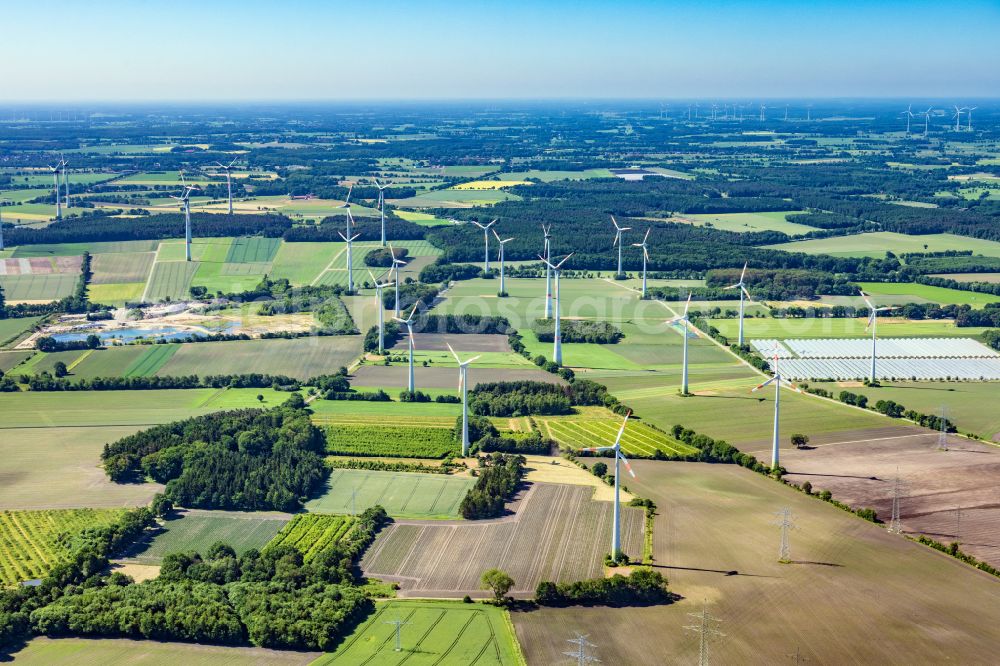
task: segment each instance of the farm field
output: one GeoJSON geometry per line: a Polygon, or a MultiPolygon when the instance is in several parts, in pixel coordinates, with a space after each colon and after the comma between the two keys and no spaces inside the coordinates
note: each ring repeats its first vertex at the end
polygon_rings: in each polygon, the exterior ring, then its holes
{"type": "Polygon", "coordinates": [[[268,339],[182,344],[157,374],[162,375],[202,375],[241,373],[249,371],[290,376],[302,380],[322,374],[332,374],[342,366],[348,366],[361,352],[361,336],[313,336],[290,339],[268,339]]]}
{"type": "Polygon", "coordinates": [[[288,279],[292,285],[298,286],[311,284],[324,270],[343,248],[343,244],[335,243],[309,242],[296,242],[294,243],[282,243],[274,257],[272,265],[271,277],[275,279],[288,279]]]}
{"type": "Polygon", "coordinates": [[[261,549],[274,538],[293,516],[286,514],[270,513],[215,511],[188,510],[179,512],[179,517],[173,517],[162,522],[159,530],[142,541],[128,553],[127,560],[143,564],[159,564],[166,554],[193,550],[205,554],[213,544],[220,541],[232,546],[238,555],[252,549],[261,549]]]}
{"type": "Polygon", "coordinates": [[[927,302],[943,304],[967,304],[980,309],[988,303],[1000,302],[1000,296],[961,290],[911,283],[857,283],[864,291],[877,297],[880,305],[889,301],[901,304],[913,302],[927,302]]]}
{"type": "Polygon", "coordinates": [[[293,546],[303,554],[304,561],[309,562],[320,551],[347,538],[357,521],[354,516],[311,514],[298,514],[282,527],[281,531],[267,543],[267,547],[286,546],[293,546]]]}
{"type": "Polygon", "coordinates": [[[690,214],[671,218],[671,221],[690,223],[696,226],[710,226],[720,230],[740,233],[747,232],[772,231],[784,233],[790,236],[801,235],[817,229],[807,225],[787,221],[785,216],[805,211],[778,211],[776,212],[737,213],[711,214],[690,214]]]}
{"type": "Polygon", "coordinates": [[[765,248],[812,254],[829,254],[835,256],[857,256],[884,257],[886,251],[890,251],[897,254],[911,252],[938,252],[950,250],[970,250],[975,254],[1000,257],[1000,242],[977,239],[949,234],[908,235],[891,232],[872,232],[868,233],[800,241],[764,246],[765,248]]]}
{"type": "Polygon", "coordinates": [[[474,482],[472,478],[435,474],[336,469],[331,472],[325,493],[306,502],[306,510],[315,513],[360,513],[365,509],[378,504],[382,505],[390,516],[397,518],[458,518],[458,506],[474,482]]]}
{"type": "Polygon", "coordinates": [[[0,319],[0,346],[18,337],[24,332],[33,328],[35,324],[43,318],[39,316],[34,317],[14,318],[8,318],[0,319]]]}
{"type": "Polygon", "coordinates": [[[107,253],[93,254],[91,269],[93,274],[90,284],[95,285],[127,283],[144,283],[149,276],[154,259],[156,254],[149,252],[107,253]]]}
{"type": "MultiPolygon", "coordinates": [[[[4,426],[0,431],[0,448],[4,461],[0,471],[0,509],[13,510],[40,509],[69,509],[83,506],[95,508],[133,507],[148,504],[156,492],[163,491],[161,484],[116,484],[109,481],[100,465],[100,455],[104,444],[134,433],[141,428],[134,426],[75,427],[40,427],[37,419],[21,419],[22,423],[28,422],[28,427],[11,427],[11,402],[4,400],[0,409],[4,416],[4,426]]],[[[108,419],[106,402],[93,401],[91,411],[105,410],[102,420],[108,419]]],[[[54,408],[59,401],[50,401],[54,408]]]]}
{"type": "MultiPolygon", "coordinates": [[[[747,318],[744,322],[745,336],[749,338],[859,338],[870,337],[870,332],[865,332],[866,318],[747,318]]],[[[878,333],[880,337],[977,337],[986,329],[974,327],[957,327],[952,320],[911,320],[900,318],[880,317],[878,323],[878,333]]],[[[731,340],[737,338],[739,325],[737,319],[712,319],[710,323],[731,340]]]]}
{"type": "Polygon", "coordinates": [[[215,646],[190,643],[114,639],[50,638],[36,637],[20,650],[13,654],[13,662],[27,666],[104,666],[110,664],[141,664],[145,666],[173,666],[180,662],[187,666],[256,666],[263,664],[278,666],[307,666],[321,653],[314,653],[246,647],[215,646]]]}
{"type": "Polygon", "coordinates": [[[92,284],[88,286],[88,300],[105,305],[122,306],[128,303],[140,302],[146,287],[145,281],[135,283],[103,284],[92,284]]]}
{"type": "Polygon", "coordinates": [[[946,274],[934,274],[930,277],[935,277],[951,279],[961,282],[986,282],[995,284],[1000,282],[1000,273],[950,273],[946,274]]]}
{"type": "Polygon", "coordinates": [[[7,372],[27,359],[33,353],[29,351],[0,351],[0,372],[7,372]]]}
{"type": "Polygon", "coordinates": [[[4,297],[7,302],[28,301],[46,302],[56,300],[71,294],[79,279],[78,274],[58,273],[15,275],[0,275],[0,286],[4,293],[4,297]]]}
{"type": "Polygon", "coordinates": [[[160,244],[160,240],[139,240],[135,241],[103,241],[84,243],[36,244],[15,247],[13,257],[72,256],[82,255],[84,251],[90,252],[95,258],[99,254],[124,253],[138,253],[155,252],[160,244]]]}
{"type": "MultiPolygon", "coordinates": [[[[592,447],[613,446],[616,437],[621,425],[622,418],[601,407],[576,407],[577,414],[570,416],[536,416],[535,419],[543,433],[550,437],[563,446],[574,449],[592,447]]],[[[644,457],[652,457],[658,450],[669,455],[697,454],[697,450],[670,437],[638,420],[631,420],[626,428],[621,441],[622,451],[627,455],[638,455],[644,457]]]]}
{"type": "Polygon", "coordinates": [[[189,297],[193,278],[198,269],[198,261],[187,262],[182,260],[172,261],[158,261],[153,266],[149,281],[142,296],[142,300],[148,302],[156,302],[166,300],[182,300],[189,297]]]}
{"type": "MultiPolygon", "coordinates": [[[[488,368],[474,364],[469,366],[468,377],[470,389],[475,387],[479,382],[516,381],[524,380],[563,383],[559,377],[540,369],[532,367],[488,368]]],[[[357,386],[380,387],[392,395],[406,388],[408,368],[407,363],[396,363],[390,366],[371,365],[367,364],[360,367],[354,372],[357,386]]],[[[458,374],[455,367],[426,367],[414,366],[415,389],[452,389],[457,391],[458,374]]]]}
{"type": "Polygon", "coordinates": [[[333,455],[384,456],[426,458],[442,458],[458,448],[452,422],[447,427],[431,426],[413,426],[409,424],[377,425],[373,424],[359,425],[341,423],[326,426],[327,452],[333,455]]]}
{"type": "Polygon", "coordinates": [[[628,482],[634,492],[654,500],[658,507],[653,543],[656,568],[669,578],[671,590],[684,598],[667,606],[619,608],[597,607],[548,608],[511,614],[517,635],[529,663],[556,664],[575,632],[585,633],[598,648],[592,654],[608,664],[697,663],[698,634],[683,629],[703,607],[722,622],[717,626],[727,637],[711,642],[712,664],[779,663],[798,647],[811,662],[824,663],[833,654],[837,661],[857,663],[941,662],[953,659],[967,663],[989,663],[1000,635],[994,602],[996,582],[987,575],[840,510],[733,465],[635,461],[637,477],[628,482]],[[790,534],[791,564],[778,564],[778,530],[772,524],[780,508],[789,506],[797,529],[790,534]]]}
{"type": "MultiPolygon", "coordinates": [[[[316,424],[385,424],[391,422],[403,422],[417,425],[450,428],[454,426],[457,415],[462,411],[460,405],[455,404],[430,402],[416,403],[406,403],[396,400],[393,395],[394,400],[390,402],[344,401],[318,399],[310,403],[310,407],[314,412],[312,419],[316,424]]],[[[363,391],[373,390],[372,387],[353,385],[356,390],[363,391]]]]}
{"type": "Polygon", "coordinates": [[[550,182],[558,180],[582,180],[598,178],[612,178],[611,170],[599,168],[578,171],[560,170],[537,170],[519,171],[511,173],[505,172],[499,175],[505,180],[518,181],[524,181],[530,178],[540,180],[543,182],[550,182]]]}
{"type": "MultiPolygon", "coordinates": [[[[381,532],[362,560],[362,568],[366,575],[401,583],[400,596],[444,597],[485,596],[478,583],[482,572],[494,566],[505,571],[516,581],[511,594],[530,597],[541,580],[570,581],[603,575],[603,556],[609,551],[613,503],[591,501],[592,490],[584,486],[536,483],[530,486],[518,503],[515,515],[492,520],[443,524],[421,521],[398,520],[381,532]]],[[[631,558],[639,559],[642,548],[643,514],[641,509],[622,507],[622,548],[631,558]]]]}
{"type": "Polygon", "coordinates": [[[0,511],[0,583],[6,586],[33,579],[42,578],[57,564],[64,559],[65,549],[60,543],[59,537],[64,534],[71,535],[79,532],[86,528],[109,524],[121,515],[121,510],[103,509],[67,509],[63,510],[21,511],[0,511]]]}
{"type": "Polygon", "coordinates": [[[450,188],[448,189],[430,191],[408,198],[389,201],[395,206],[410,208],[469,208],[479,206],[488,206],[502,201],[519,200],[518,196],[504,190],[494,189],[487,190],[475,189],[462,190],[450,188]]]}
{"type": "Polygon", "coordinates": [[[506,610],[482,604],[470,605],[457,602],[424,600],[420,601],[387,601],[377,603],[376,612],[356,629],[334,652],[316,660],[312,666],[367,664],[458,664],[482,666],[503,666],[523,664],[524,660],[513,634],[506,610]],[[389,623],[399,618],[407,623],[400,633],[402,652],[394,652],[395,629],[389,623]]]}

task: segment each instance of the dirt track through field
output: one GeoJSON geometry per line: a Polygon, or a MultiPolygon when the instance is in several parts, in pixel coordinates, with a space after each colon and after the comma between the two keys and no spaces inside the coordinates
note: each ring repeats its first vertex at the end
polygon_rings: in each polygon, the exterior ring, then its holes
{"type": "MultiPolygon", "coordinates": [[[[515,581],[514,596],[531,596],[541,580],[569,581],[602,576],[604,554],[610,550],[612,503],[591,501],[592,489],[573,485],[539,483],[531,485],[509,515],[498,519],[479,521],[397,521],[381,533],[361,563],[366,575],[400,583],[402,597],[439,597],[484,596],[479,583],[482,572],[496,566],[509,573],[515,581]]],[[[630,557],[639,558],[642,547],[643,513],[641,509],[622,507],[623,548],[630,557]]]]}

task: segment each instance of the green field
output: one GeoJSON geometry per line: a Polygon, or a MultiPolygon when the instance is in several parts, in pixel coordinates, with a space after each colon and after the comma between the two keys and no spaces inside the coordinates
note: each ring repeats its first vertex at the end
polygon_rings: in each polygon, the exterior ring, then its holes
{"type": "MultiPolygon", "coordinates": [[[[622,418],[602,408],[586,408],[577,408],[578,414],[567,416],[557,416],[535,417],[543,434],[550,437],[565,447],[574,449],[594,447],[613,446],[621,424],[622,418]]],[[[696,454],[697,450],[672,438],[640,421],[632,420],[627,425],[621,441],[622,451],[627,455],[637,455],[650,458],[659,450],[668,455],[679,455],[696,454]]]]}
{"type": "Polygon", "coordinates": [[[159,564],[165,555],[179,552],[196,551],[204,555],[214,543],[221,541],[233,547],[238,555],[252,549],[261,549],[278,534],[290,518],[283,514],[226,512],[222,511],[198,511],[185,513],[180,517],[164,521],[159,530],[128,554],[128,559],[144,564],[159,564]]]}
{"type": "Polygon", "coordinates": [[[68,509],[62,510],[18,511],[0,511],[0,583],[7,585],[42,577],[56,564],[64,560],[68,552],[60,540],[60,536],[76,534],[86,528],[104,525],[112,522],[122,514],[121,510],[95,509],[68,509]]]}
{"type": "Polygon", "coordinates": [[[343,243],[307,242],[297,242],[293,243],[282,243],[274,257],[270,276],[275,279],[288,279],[293,286],[309,285],[319,276],[343,248],[343,243]]]}
{"type": "Polygon", "coordinates": [[[333,653],[314,662],[314,666],[326,665],[409,664],[418,665],[445,664],[487,666],[519,666],[526,663],[516,641],[507,611],[493,606],[444,601],[387,601],[378,603],[377,612],[355,630],[333,653]],[[395,652],[395,629],[389,622],[400,620],[406,623],[400,630],[401,652],[395,652]]]}
{"type": "Polygon", "coordinates": [[[868,233],[792,242],[775,245],[765,246],[766,248],[811,254],[828,254],[833,256],[874,257],[884,257],[887,250],[897,254],[911,252],[938,252],[950,250],[970,250],[974,253],[987,256],[1000,257],[1000,242],[977,239],[949,234],[907,235],[891,232],[874,232],[868,233]]]}
{"type": "Polygon", "coordinates": [[[29,351],[2,351],[0,354],[0,371],[5,373],[23,362],[31,356],[33,352],[29,351]]]}
{"type": "Polygon", "coordinates": [[[136,283],[104,284],[92,284],[87,287],[88,298],[91,302],[106,305],[123,306],[128,303],[140,302],[146,286],[145,281],[136,283]]]}
{"type": "Polygon", "coordinates": [[[298,514],[282,527],[281,531],[268,542],[267,548],[279,546],[291,546],[302,552],[304,561],[308,562],[319,552],[343,540],[349,535],[357,520],[354,516],[314,514],[298,514]]]}
{"type": "Polygon", "coordinates": [[[93,254],[91,267],[93,275],[90,281],[91,285],[127,283],[144,283],[149,277],[155,255],[150,252],[125,252],[121,253],[107,253],[93,254]]]}
{"type": "Polygon", "coordinates": [[[224,260],[228,263],[244,263],[269,262],[273,260],[282,243],[281,239],[258,237],[240,237],[234,239],[224,260]]]}
{"type": "MultiPolygon", "coordinates": [[[[382,424],[395,421],[408,423],[414,425],[432,425],[440,427],[454,427],[456,417],[461,411],[461,406],[453,403],[421,402],[402,402],[395,400],[388,402],[348,401],[324,400],[320,399],[310,403],[310,408],[314,410],[313,421],[322,424],[382,424]]],[[[377,387],[356,386],[358,391],[374,391],[377,387]]],[[[453,389],[440,392],[454,395],[453,389]]]]}
{"type": "Polygon", "coordinates": [[[452,423],[448,427],[430,426],[355,424],[340,423],[329,425],[325,428],[327,439],[327,452],[333,455],[381,456],[428,458],[441,458],[456,451],[457,445],[452,423]]]}
{"type": "Polygon", "coordinates": [[[867,293],[877,297],[880,305],[887,302],[898,304],[928,302],[942,304],[966,304],[976,307],[983,307],[986,303],[1000,302],[1000,296],[969,291],[912,283],[867,283],[858,283],[860,288],[867,293]]]}
{"type": "Polygon", "coordinates": [[[348,366],[360,354],[362,341],[360,336],[319,336],[290,339],[261,339],[245,341],[230,341],[182,344],[165,365],[160,368],[157,375],[195,375],[230,374],[250,372],[286,375],[302,380],[322,374],[333,374],[342,366],[348,366]]]}
{"type": "Polygon", "coordinates": [[[75,274],[64,274],[53,273],[49,274],[19,275],[0,275],[0,286],[3,290],[5,301],[51,301],[70,295],[78,282],[79,276],[75,274]]]}
{"type": "Polygon", "coordinates": [[[32,329],[35,325],[43,317],[38,316],[34,317],[14,318],[4,318],[0,319],[0,347],[18,337],[23,333],[32,329]]]}
{"type": "Polygon", "coordinates": [[[816,231],[815,227],[796,223],[788,222],[785,216],[805,211],[778,211],[772,212],[709,214],[692,214],[674,218],[671,221],[690,222],[697,226],[710,226],[720,230],[740,233],[747,232],[774,231],[794,236],[816,231]]]}
{"type": "Polygon", "coordinates": [[[85,250],[95,256],[99,254],[122,253],[136,253],[155,252],[161,241],[157,240],[141,240],[137,241],[115,241],[84,243],[38,244],[16,247],[14,253],[14,257],[57,256],[69,256],[82,255],[85,250]]]}
{"type": "Polygon", "coordinates": [[[267,650],[259,648],[216,646],[188,643],[115,639],[51,638],[37,637],[13,655],[13,662],[29,666],[104,666],[123,664],[140,664],[144,666],[174,666],[179,662],[187,666],[259,666],[264,663],[273,666],[305,666],[313,660],[315,653],[267,650]]]}
{"type": "Polygon", "coordinates": [[[488,206],[502,201],[513,200],[521,200],[518,196],[504,190],[497,189],[485,190],[470,190],[444,189],[426,192],[413,197],[391,201],[394,205],[402,207],[423,208],[465,208],[477,206],[488,206]]]}
{"type": "Polygon", "coordinates": [[[182,300],[190,297],[189,289],[192,283],[192,279],[198,269],[198,261],[157,261],[154,265],[143,300],[150,302],[166,300],[182,300]]]}
{"type": "MultiPolygon", "coordinates": [[[[867,320],[863,318],[749,318],[744,321],[745,336],[750,339],[759,338],[834,338],[871,336],[865,329],[867,320]]],[[[957,327],[952,320],[910,320],[897,318],[879,317],[878,332],[881,337],[934,337],[938,336],[961,337],[976,337],[987,329],[972,327],[957,327]]],[[[710,324],[732,340],[738,335],[738,319],[713,319],[710,324]]]]}
{"type": "Polygon", "coordinates": [[[475,481],[470,477],[456,477],[440,474],[409,473],[335,469],[329,477],[326,490],[319,496],[306,503],[306,511],[321,513],[358,513],[371,506],[382,505],[391,516],[399,518],[434,518],[451,519],[458,518],[458,508],[467,491],[475,481]]]}

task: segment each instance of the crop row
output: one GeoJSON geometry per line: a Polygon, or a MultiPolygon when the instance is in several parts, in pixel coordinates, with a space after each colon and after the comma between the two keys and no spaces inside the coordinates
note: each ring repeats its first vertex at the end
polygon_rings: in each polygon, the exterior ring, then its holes
{"type": "MultiPolygon", "coordinates": [[[[545,424],[552,437],[561,444],[574,448],[609,446],[613,445],[620,424],[607,420],[569,420],[547,419],[545,424]]],[[[628,427],[622,438],[621,446],[624,453],[648,457],[653,456],[658,448],[665,453],[681,455],[696,453],[694,448],[675,442],[663,434],[641,424],[633,424],[628,427]]]]}
{"type": "Polygon", "coordinates": [[[291,545],[303,553],[304,560],[308,562],[318,553],[330,545],[337,543],[346,538],[357,521],[354,516],[311,514],[299,514],[283,527],[281,531],[268,543],[267,548],[283,545],[291,545]]]}
{"type": "Polygon", "coordinates": [[[380,456],[441,458],[454,451],[457,446],[452,429],[437,427],[421,427],[338,424],[326,426],[327,449],[330,454],[347,454],[363,456],[380,456]]]}

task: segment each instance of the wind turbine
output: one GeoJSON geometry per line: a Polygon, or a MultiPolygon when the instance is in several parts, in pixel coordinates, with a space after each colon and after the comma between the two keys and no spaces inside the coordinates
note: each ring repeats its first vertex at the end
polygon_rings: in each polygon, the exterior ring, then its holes
{"type": "Polygon", "coordinates": [[[753,302],[746,288],[745,279],[745,275],[748,265],[747,261],[741,273],[739,281],[736,284],[723,288],[727,290],[738,288],[740,289],[739,333],[738,336],[738,343],[741,347],[744,343],[744,310],[745,300],[749,300],[753,302]]]}
{"type": "Polygon", "coordinates": [[[513,237],[501,240],[495,229],[494,228],[493,233],[499,245],[499,258],[498,256],[500,267],[500,285],[499,296],[503,296],[506,295],[505,286],[504,260],[504,245],[514,239],[513,237]]]}
{"type": "Polygon", "coordinates": [[[228,214],[233,216],[233,203],[231,181],[231,170],[238,158],[234,158],[227,166],[219,162],[215,162],[219,167],[225,171],[227,181],[228,203],[228,214]]]}
{"type": "Polygon", "coordinates": [[[474,220],[471,222],[476,226],[483,230],[484,234],[485,251],[484,258],[484,272],[489,273],[489,229],[498,221],[495,218],[493,221],[485,225],[482,224],[474,220]]]}
{"type": "Polygon", "coordinates": [[[544,238],[544,247],[543,251],[544,255],[543,259],[546,263],[546,284],[545,319],[550,319],[552,315],[552,299],[551,270],[547,262],[551,261],[551,224],[547,226],[543,223],[542,227],[544,238]]]}
{"type": "Polygon", "coordinates": [[[385,185],[382,185],[376,177],[375,182],[378,192],[378,207],[381,212],[381,244],[384,248],[387,243],[385,221],[385,212],[384,207],[385,203],[384,196],[384,190],[388,188],[391,182],[387,181],[385,185]]]}
{"type": "MultiPolygon", "coordinates": [[[[3,231],[2,210],[0,210],[0,251],[4,251],[3,231]]],[[[4,202],[0,202],[0,206],[2,206],[4,202]]]]}
{"type": "Polygon", "coordinates": [[[392,271],[394,272],[395,282],[394,316],[398,318],[400,314],[399,287],[399,267],[406,264],[407,262],[397,258],[390,243],[389,246],[390,252],[392,259],[392,271]]]}
{"type": "MultiPolygon", "coordinates": [[[[971,107],[966,109],[968,118],[967,121],[967,128],[971,133],[972,129],[972,111],[976,110],[979,107],[971,107]]],[[[67,196],[67,203],[68,201],[68,194],[67,196]]]]}
{"type": "Polygon", "coordinates": [[[54,180],[54,187],[56,211],[56,220],[62,220],[62,214],[60,190],[60,173],[62,166],[62,162],[60,161],[54,166],[49,167],[53,174],[54,180]]]}
{"type": "Polygon", "coordinates": [[[870,327],[872,334],[872,345],[870,371],[870,375],[869,379],[871,383],[876,383],[876,341],[877,313],[894,309],[889,307],[876,308],[869,300],[863,290],[859,290],[861,295],[869,309],[870,313],[866,327],[866,332],[870,327]]]}
{"type": "Polygon", "coordinates": [[[349,187],[349,190],[344,203],[336,208],[340,208],[345,209],[346,215],[346,233],[341,236],[350,236],[351,234],[353,223],[353,217],[351,211],[350,199],[353,189],[353,182],[349,187]]]}
{"type": "MultiPolygon", "coordinates": [[[[773,432],[771,469],[775,471],[779,466],[780,408],[780,395],[781,383],[783,380],[778,368],[778,356],[776,352],[773,358],[774,364],[774,375],[769,379],[753,388],[751,392],[755,392],[773,382],[775,386],[775,402],[773,432]]],[[[788,382],[789,387],[797,392],[801,393],[800,389],[790,382],[788,382]]]]}
{"type": "Polygon", "coordinates": [[[964,110],[955,105],[955,115],[953,116],[956,120],[955,131],[960,131],[960,123],[961,115],[964,110]]]}
{"type": "Polygon", "coordinates": [[[905,115],[907,123],[906,129],[906,133],[907,137],[910,133],[911,120],[914,114],[912,112],[912,104],[910,104],[907,109],[902,115],[905,115]]]}
{"type": "Polygon", "coordinates": [[[559,279],[562,265],[574,254],[570,253],[557,264],[553,265],[550,261],[540,256],[544,263],[551,269],[554,274],[555,279],[554,314],[553,362],[560,366],[562,365],[561,333],[560,320],[559,295],[559,279]]]}
{"type": "Polygon", "coordinates": [[[188,186],[184,177],[183,171],[179,172],[182,182],[183,191],[181,196],[173,196],[171,197],[181,202],[185,217],[185,253],[186,261],[190,262],[192,260],[191,253],[191,241],[192,237],[190,213],[190,204],[189,199],[191,192],[199,188],[196,186],[188,186]]]}
{"type": "Polygon", "coordinates": [[[929,118],[932,111],[932,107],[929,107],[926,111],[921,113],[925,118],[925,122],[924,137],[926,138],[928,134],[929,122],[929,118]]]}
{"type": "Polygon", "coordinates": [[[353,293],[354,291],[352,260],[352,243],[362,234],[356,234],[353,236],[346,236],[338,231],[338,235],[347,243],[347,260],[348,282],[348,293],[353,293]]]}
{"type": "Polygon", "coordinates": [[[63,155],[61,154],[62,175],[63,185],[65,193],[65,205],[68,211],[70,207],[70,198],[68,176],[68,164],[65,160],[63,155]]]}
{"type": "Polygon", "coordinates": [[[616,232],[613,247],[618,246],[618,260],[616,277],[622,275],[622,236],[625,231],[631,230],[631,228],[619,226],[614,216],[611,216],[616,232]]]}
{"type": "Polygon", "coordinates": [[[468,417],[467,386],[468,386],[467,375],[468,366],[473,362],[481,357],[481,354],[462,362],[450,344],[446,343],[459,366],[459,388],[462,394],[462,453],[466,458],[469,454],[468,417]]]}
{"type": "Polygon", "coordinates": [[[634,243],[633,246],[641,248],[643,253],[642,272],[642,283],[641,298],[646,298],[647,280],[647,264],[649,256],[647,242],[651,229],[649,227],[641,243],[634,243]]]}
{"type": "Polygon", "coordinates": [[[760,104],[760,121],[763,122],[765,121],[765,112],[767,108],[764,104],[760,104]]]}
{"type": "Polygon", "coordinates": [[[689,317],[689,310],[692,294],[689,292],[683,315],[672,319],[667,322],[671,325],[679,322],[683,322],[683,350],[682,373],[682,395],[688,395],[688,346],[689,328],[691,324],[689,317]]]}
{"type": "Polygon", "coordinates": [[[415,392],[414,375],[414,353],[413,318],[418,305],[415,304],[408,318],[404,320],[398,316],[393,318],[407,327],[408,335],[409,364],[408,377],[408,390],[411,394],[415,392]]]}
{"type": "Polygon", "coordinates": [[[620,442],[632,411],[628,411],[624,419],[613,446],[583,448],[582,451],[595,452],[610,450],[614,452],[615,464],[615,487],[611,556],[616,559],[621,552],[620,523],[620,463],[624,463],[627,470],[632,477],[636,476],[625,456],[621,453],[620,442]]]}
{"type": "Polygon", "coordinates": [[[391,284],[389,283],[379,283],[370,270],[368,272],[371,278],[376,291],[378,319],[378,328],[379,332],[378,339],[378,352],[380,356],[384,354],[384,316],[383,289],[391,284]]]}

